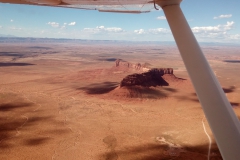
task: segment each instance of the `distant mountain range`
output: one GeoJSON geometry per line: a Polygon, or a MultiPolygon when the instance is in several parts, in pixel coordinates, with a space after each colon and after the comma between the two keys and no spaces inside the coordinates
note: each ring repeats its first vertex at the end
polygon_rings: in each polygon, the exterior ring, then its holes
{"type": "MultiPolygon", "coordinates": [[[[173,41],[135,41],[117,40],[94,40],[80,39],[76,39],[58,38],[42,38],[24,37],[17,37],[13,35],[1,34],[0,35],[0,43],[83,43],[90,44],[88,43],[95,44],[127,44],[125,45],[132,44],[146,44],[165,45],[175,45],[177,44],[173,41]]],[[[200,42],[200,45],[203,46],[239,46],[239,44],[237,43],[227,43],[209,42],[200,42]]]]}
{"type": "Polygon", "coordinates": [[[173,42],[165,42],[143,41],[136,41],[112,40],[94,40],[80,39],[76,39],[58,38],[41,38],[23,37],[18,37],[10,35],[6,35],[0,34],[0,43],[79,43],[104,44],[127,44],[131,43],[140,44],[162,44],[169,45],[176,44],[173,42]]]}
{"type": "Polygon", "coordinates": [[[12,35],[0,34],[0,37],[15,37],[17,36],[12,35]]]}

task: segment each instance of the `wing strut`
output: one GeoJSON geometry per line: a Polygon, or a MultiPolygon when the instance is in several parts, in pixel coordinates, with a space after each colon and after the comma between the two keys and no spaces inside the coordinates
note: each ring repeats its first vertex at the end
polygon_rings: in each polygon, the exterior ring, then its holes
{"type": "Polygon", "coordinates": [[[212,70],[210,66],[202,52],[200,47],[191,30],[181,10],[180,5],[181,0],[159,0],[155,2],[160,6],[161,6],[164,12],[181,55],[187,70],[195,89],[207,119],[215,138],[221,153],[224,160],[240,160],[240,155],[239,151],[240,147],[240,123],[233,110],[231,105],[228,100],[212,70]]]}

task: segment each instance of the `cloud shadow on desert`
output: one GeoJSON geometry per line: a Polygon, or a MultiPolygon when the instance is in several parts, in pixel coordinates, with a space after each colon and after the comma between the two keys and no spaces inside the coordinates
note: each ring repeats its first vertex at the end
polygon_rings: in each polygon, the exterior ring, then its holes
{"type": "Polygon", "coordinates": [[[44,138],[39,138],[29,139],[24,142],[25,145],[33,146],[36,145],[40,145],[45,143],[51,139],[47,137],[42,137],[44,138]]]}
{"type": "Polygon", "coordinates": [[[49,47],[36,46],[32,46],[27,48],[34,49],[44,49],[48,50],[49,49],[53,49],[49,47]]]}
{"type": "Polygon", "coordinates": [[[18,104],[14,103],[7,103],[5,104],[0,104],[0,112],[4,112],[11,111],[17,109],[29,107],[33,106],[32,105],[31,103],[16,103],[18,104]]]}
{"type": "Polygon", "coordinates": [[[240,103],[232,102],[229,103],[233,106],[231,107],[239,107],[240,103]]]}
{"type": "MultiPolygon", "coordinates": [[[[194,102],[200,103],[196,93],[193,93],[188,96],[180,96],[176,97],[177,99],[182,100],[188,100],[194,102]]],[[[224,92],[225,93],[230,93],[235,92],[236,88],[237,87],[231,86],[227,88],[222,87],[224,88],[222,88],[224,92]]],[[[239,107],[240,105],[240,103],[234,102],[230,102],[231,106],[234,107],[239,107]]]]}
{"type": "MultiPolygon", "coordinates": [[[[151,143],[147,143],[149,144],[144,144],[137,146],[126,147],[126,146],[122,149],[117,150],[113,148],[109,148],[109,151],[104,153],[99,156],[99,160],[115,160],[119,159],[120,156],[122,158],[120,159],[131,160],[165,160],[176,159],[181,160],[190,159],[194,157],[198,159],[207,159],[208,150],[209,144],[200,145],[194,146],[182,146],[182,148],[171,148],[167,145],[165,144],[151,143]]],[[[221,154],[220,153],[216,145],[217,144],[212,144],[211,154],[210,159],[222,160],[221,154]]]]}
{"type": "Polygon", "coordinates": [[[164,90],[174,93],[175,93],[179,90],[172,88],[167,88],[163,87],[164,90]]]}
{"type": "Polygon", "coordinates": [[[233,63],[240,63],[240,60],[225,60],[222,62],[233,63]]]}
{"type": "Polygon", "coordinates": [[[0,62],[0,67],[6,67],[19,66],[27,66],[34,65],[36,64],[26,63],[19,63],[5,62],[0,62]]]}
{"type": "MultiPolygon", "coordinates": [[[[226,93],[231,93],[235,91],[236,89],[236,87],[235,86],[231,86],[227,88],[225,87],[222,88],[225,94],[226,93]]],[[[192,93],[191,95],[196,97],[198,95],[196,93],[192,93]]]]}
{"type": "MultiPolygon", "coordinates": [[[[13,147],[20,146],[34,146],[41,145],[49,142],[51,138],[45,137],[43,136],[45,135],[36,135],[33,137],[29,137],[28,134],[24,134],[35,130],[41,125],[54,123],[52,124],[59,124],[59,121],[55,120],[54,116],[50,115],[46,115],[44,116],[40,114],[37,113],[39,111],[33,111],[36,109],[36,105],[37,104],[17,101],[15,102],[8,103],[2,104],[0,104],[0,112],[1,116],[0,117],[0,150],[8,149],[13,147]],[[36,114],[27,114],[29,113],[34,113],[36,114]],[[21,141],[17,140],[21,139],[21,141]]],[[[55,127],[51,130],[45,128],[41,128],[39,129],[43,132],[48,132],[52,134],[54,136],[59,136],[59,135],[68,133],[68,129],[55,127]]]]}
{"type": "Polygon", "coordinates": [[[222,88],[225,93],[229,93],[234,92],[236,88],[233,86],[231,86],[227,88],[222,88]]]}
{"type": "Polygon", "coordinates": [[[109,92],[113,90],[118,87],[119,83],[117,82],[105,82],[101,83],[97,83],[91,84],[85,87],[77,88],[84,91],[88,94],[104,94],[109,92]]]}
{"type": "Polygon", "coordinates": [[[32,139],[22,134],[21,139],[23,140],[23,144],[17,143],[11,143],[12,139],[17,139],[20,137],[16,136],[16,135],[21,132],[22,129],[30,131],[40,124],[41,123],[49,123],[54,120],[53,119],[52,117],[30,117],[22,116],[18,116],[14,118],[0,118],[0,149],[5,149],[13,147],[19,145],[39,145],[47,142],[48,139],[41,137],[36,136],[34,139],[32,139]]]}
{"type": "Polygon", "coordinates": [[[0,56],[7,56],[20,57],[24,55],[22,53],[10,52],[0,52],[0,56]]]}
{"type": "Polygon", "coordinates": [[[101,61],[114,62],[119,59],[119,60],[123,60],[122,59],[116,58],[100,58],[102,59],[97,59],[101,61]]]}

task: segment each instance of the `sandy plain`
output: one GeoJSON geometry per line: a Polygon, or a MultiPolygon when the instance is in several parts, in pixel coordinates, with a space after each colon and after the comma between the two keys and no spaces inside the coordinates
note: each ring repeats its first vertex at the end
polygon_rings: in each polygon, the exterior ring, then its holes
{"type": "MultiPolygon", "coordinates": [[[[116,44],[93,44],[89,43],[82,44],[32,43],[26,44],[12,43],[0,43],[0,156],[0,160],[17,159],[43,159],[102,160],[162,160],[166,159],[193,160],[207,160],[209,145],[209,140],[204,130],[204,126],[212,141],[210,156],[210,160],[218,160],[222,159],[194,90],[176,46],[164,44],[116,44]],[[169,67],[174,69],[174,74],[178,77],[186,79],[180,82],[169,82],[171,86],[151,88],[146,91],[142,90],[131,96],[124,90],[118,88],[119,83],[125,76],[135,72],[131,70],[120,71],[115,68],[115,60],[120,58],[132,63],[149,63],[153,67],[165,68],[169,67]]],[[[230,46],[203,45],[203,50],[233,107],[236,114],[240,117],[240,74],[239,70],[240,62],[240,47],[230,46]]]]}

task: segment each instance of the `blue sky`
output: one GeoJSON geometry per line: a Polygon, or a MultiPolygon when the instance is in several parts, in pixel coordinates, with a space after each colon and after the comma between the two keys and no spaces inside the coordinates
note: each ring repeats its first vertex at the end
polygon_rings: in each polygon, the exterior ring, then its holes
{"type": "MultiPolygon", "coordinates": [[[[123,40],[146,41],[173,41],[173,37],[170,30],[162,10],[158,11],[153,10],[149,13],[135,14],[124,14],[116,13],[100,12],[93,10],[84,10],[64,8],[23,5],[6,4],[0,3],[0,35],[12,35],[22,37],[74,38],[83,39],[92,39],[123,40]]],[[[202,42],[207,42],[240,43],[240,0],[231,0],[227,1],[223,0],[183,0],[181,7],[197,39],[202,42]]]]}

